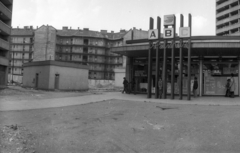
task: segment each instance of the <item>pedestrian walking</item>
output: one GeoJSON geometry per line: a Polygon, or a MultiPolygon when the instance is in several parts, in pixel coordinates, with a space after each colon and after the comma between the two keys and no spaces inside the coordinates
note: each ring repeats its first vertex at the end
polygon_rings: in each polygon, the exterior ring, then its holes
{"type": "Polygon", "coordinates": [[[124,76],[123,80],[124,78],[123,84],[124,88],[122,92],[122,93],[126,92],[124,93],[128,93],[128,82],[126,78],[124,76]]]}
{"type": "Polygon", "coordinates": [[[158,82],[159,92],[159,98],[161,99],[162,98],[163,88],[163,83],[161,77],[160,77],[158,82]]]}
{"type": "Polygon", "coordinates": [[[197,97],[197,93],[198,85],[197,77],[194,77],[193,90],[193,95],[195,99],[197,97]]]}

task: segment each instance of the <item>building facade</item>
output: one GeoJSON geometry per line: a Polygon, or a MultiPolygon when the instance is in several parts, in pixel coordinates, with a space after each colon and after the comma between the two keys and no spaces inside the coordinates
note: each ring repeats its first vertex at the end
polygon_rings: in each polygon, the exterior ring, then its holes
{"type": "Polygon", "coordinates": [[[11,41],[10,39],[11,45],[10,49],[9,68],[9,72],[8,79],[10,83],[16,82],[20,83],[22,82],[23,70],[23,64],[26,63],[31,62],[33,58],[33,54],[34,48],[33,46],[34,42],[34,31],[33,27],[30,27],[26,26],[22,29],[16,28],[12,29],[11,36],[11,41]]]}
{"type": "MultiPolygon", "coordinates": [[[[167,94],[174,94],[178,95],[180,90],[179,83],[182,82],[182,93],[186,95],[188,91],[188,76],[191,75],[191,83],[196,76],[198,80],[199,87],[197,92],[199,96],[211,96],[215,95],[220,96],[224,96],[226,92],[225,86],[227,79],[234,75],[235,85],[234,94],[239,97],[240,93],[240,79],[239,75],[240,69],[240,36],[192,36],[191,39],[191,69],[190,74],[188,74],[188,50],[185,46],[182,51],[183,58],[182,77],[181,81],[179,75],[180,70],[179,66],[180,60],[180,38],[177,36],[175,43],[176,43],[175,54],[174,78],[172,83],[171,76],[172,67],[171,64],[171,51],[172,49],[170,45],[166,45],[166,76],[163,75],[164,65],[164,47],[159,47],[159,57],[155,56],[157,55],[157,50],[155,46],[152,50],[152,75],[148,76],[149,68],[148,70],[149,43],[130,44],[132,45],[127,44],[119,47],[115,47],[111,48],[111,51],[127,57],[126,68],[126,76],[127,80],[131,81],[135,80],[135,91],[141,93],[148,93],[149,91],[156,94],[156,83],[158,79],[156,73],[157,72],[156,68],[157,58],[160,61],[159,66],[159,76],[165,80],[166,85],[164,89],[167,94]],[[151,88],[149,89],[149,76],[151,79],[151,88]],[[171,92],[172,84],[174,88],[174,93],[171,92]]],[[[148,42],[147,35],[144,39],[140,37],[139,42],[148,42]]],[[[164,39],[160,39],[160,46],[163,46],[164,39]]],[[[171,40],[166,43],[170,44],[171,40]]],[[[128,42],[135,39],[130,39],[128,42]]]]}
{"type": "Polygon", "coordinates": [[[216,0],[216,35],[218,36],[235,35],[239,36],[240,34],[240,0],[216,0]]]}
{"type": "Polygon", "coordinates": [[[31,28],[33,27],[16,28],[12,30],[11,41],[11,59],[9,73],[9,81],[17,82],[22,83],[23,68],[22,65],[27,62],[36,61],[51,60],[58,61],[62,61],[84,65],[88,65],[90,69],[89,72],[89,79],[98,80],[114,80],[114,68],[122,66],[123,60],[123,56],[110,52],[110,48],[114,46],[123,46],[123,37],[127,32],[124,30],[119,30],[121,31],[116,33],[112,32],[107,32],[107,30],[95,31],[90,30],[86,28],[82,29],[72,29],[67,27],[63,27],[60,31],[51,26],[44,26],[44,25],[36,29],[31,28]]]}
{"type": "Polygon", "coordinates": [[[7,75],[8,77],[9,55],[9,49],[10,47],[9,40],[11,33],[11,26],[12,14],[13,0],[0,0],[0,39],[0,87],[5,87],[7,84],[8,79],[7,75]]]}

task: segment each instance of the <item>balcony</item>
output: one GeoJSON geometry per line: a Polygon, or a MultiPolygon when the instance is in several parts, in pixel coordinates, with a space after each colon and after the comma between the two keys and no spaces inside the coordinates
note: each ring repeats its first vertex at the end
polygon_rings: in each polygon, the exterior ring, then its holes
{"type": "Polygon", "coordinates": [[[3,65],[8,66],[9,64],[8,59],[4,57],[0,56],[0,65],[3,65]]]}
{"type": "Polygon", "coordinates": [[[0,9],[2,14],[0,14],[1,18],[5,20],[10,20],[12,16],[12,12],[1,2],[0,3],[0,9]]]}
{"type": "Polygon", "coordinates": [[[0,29],[2,33],[3,34],[7,35],[11,35],[11,28],[3,22],[0,20],[0,29]]]}
{"type": "Polygon", "coordinates": [[[228,1],[221,3],[221,4],[216,6],[216,10],[218,10],[218,9],[231,4],[238,1],[239,0],[230,0],[232,1],[228,1]]]}
{"type": "Polygon", "coordinates": [[[239,18],[239,15],[235,15],[230,17],[229,17],[225,19],[218,21],[216,23],[217,26],[222,24],[225,23],[229,22],[233,20],[235,20],[239,18]]]}
{"type": "Polygon", "coordinates": [[[2,39],[0,39],[0,49],[5,50],[9,50],[10,46],[9,47],[9,42],[6,41],[2,39]]]}
{"type": "Polygon", "coordinates": [[[12,5],[13,4],[13,0],[1,0],[2,3],[6,5],[12,5]]]}
{"type": "Polygon", "coordinates": [[[220,29],[217,29],[216,31],[217,35],[219,33],[225,32],[223,31],[228,31],[233,29],[238,28],[240,27],[240,23],[236,23],[238,24],[234,24],[220,29]]]}
{"type": "Polygon", "coordinates": [[[216,17],[217,18],[226,14],[228,14],[232,12],[236,11],[240,9],[240,5],[233,7],[226,10],[217,14],[216,17]]]}

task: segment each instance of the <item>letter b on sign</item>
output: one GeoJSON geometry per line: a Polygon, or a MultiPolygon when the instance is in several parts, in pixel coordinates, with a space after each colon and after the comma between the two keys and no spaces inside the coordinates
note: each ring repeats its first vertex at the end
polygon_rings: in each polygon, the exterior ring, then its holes
{"type": "Polygon", "coordinates": [[[174,32],[173,28],[166,28],[164,29],[164,33],[163,37],[166,38],[173,38],[174,36],[174,32]]]}

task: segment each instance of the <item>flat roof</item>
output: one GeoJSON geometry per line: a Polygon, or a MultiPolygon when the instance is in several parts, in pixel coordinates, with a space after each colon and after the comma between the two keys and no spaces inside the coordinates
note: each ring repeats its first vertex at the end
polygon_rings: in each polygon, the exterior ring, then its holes
{"type": "MultiPolygon", "coordinates": [[[[240,56],[240,36],[192,36],[191,38],[192,52],[192,56],[240,56]]],[[[125,46],[115,47],[111,47],[111,51],[118,54],[131,57],[146,57],[148,56],[149,44],[149,40],[147,39],[140,39],[138,40],[127,40],[125,46]],[[142,44],[137,44],[140,43],[142,44]]],[[[153,41],[153,48],[156,50],[156,49],[158,45],[160,49],[160,57],[163,53],[164,44],[164,40],[162,37],[161,39],[153,41]],[[161,42],[157,44],[156,44],[159,40],[161,42]]],[[[176,36],[175,40],[176,56],[179,54],[180,38],[176,36]]],[[[184,56],[187,56],[188,39],[183,39],[184,44],[183,53],[184,56]]],[[[167,55],[170,55],[172,47],[170,38],[166,40],[168,40],[167,51],[167,55]]],[[[153,52],[153,56],[155,56],[156,52],[157,51],[154,51],[153,52]]]]}

